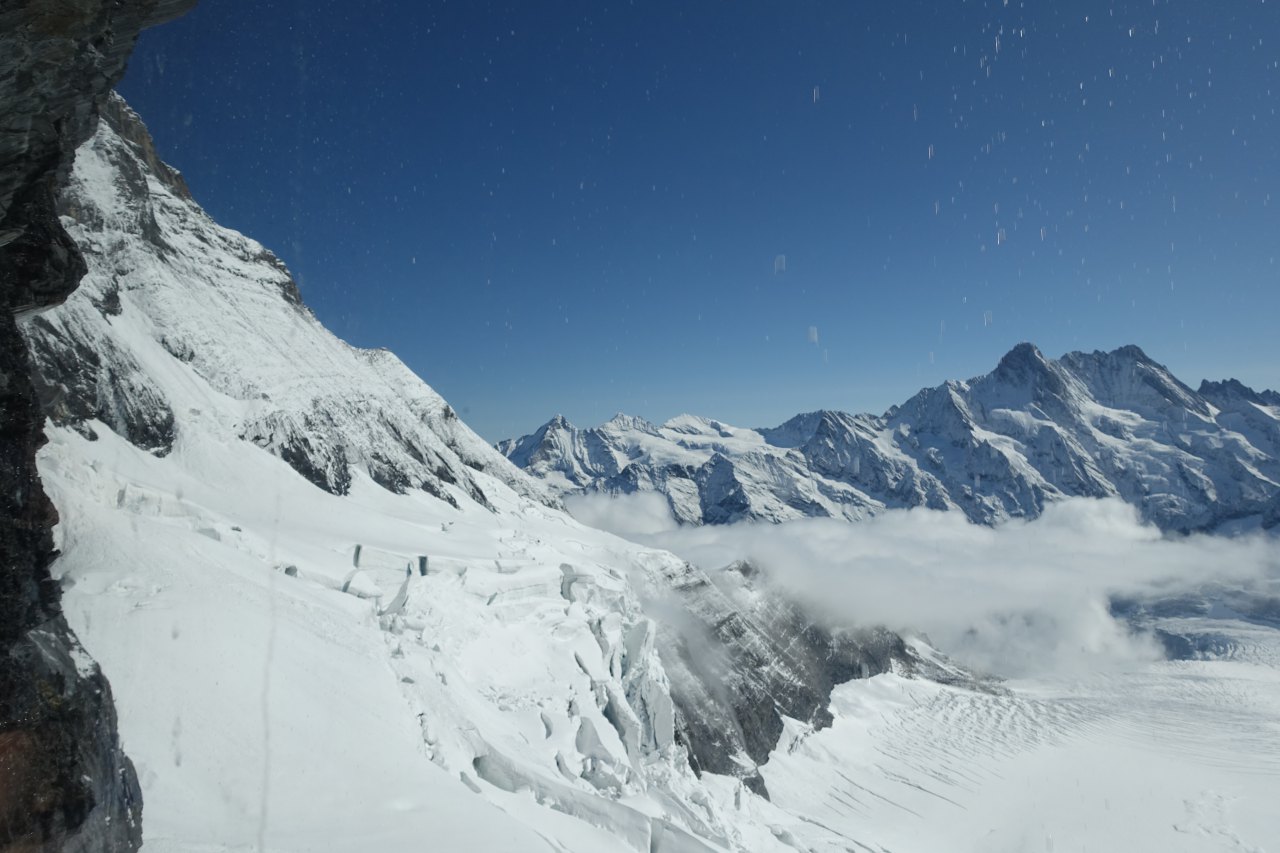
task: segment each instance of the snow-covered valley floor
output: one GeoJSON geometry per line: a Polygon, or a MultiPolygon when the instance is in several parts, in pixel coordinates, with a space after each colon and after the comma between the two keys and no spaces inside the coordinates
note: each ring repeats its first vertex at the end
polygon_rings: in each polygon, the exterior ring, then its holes
{"type": "Polygon", "coordinates": [[[1007,692],[983,693],[890,675],[845,684],[833,695],[834,726],[815,733],[793,722],[763,771],[773,802],[756,797],[731,778],[692,775],[671,756],[650,756],[640,768],[593,698],[608,679],[608,653],[589,626],[609,607],[625,611],[625,575],[660,557],[486,482],[498,513],[465,503],[462,512],[422,493],[397,497],[359,476],[349,497],[324,494],[257,447],[191,427],[170,458],[156,460],[103,429],[97,442],[57,429],[40,462],[61,513],[59,563],[68,618],[112,680],[123,738],[143,781],[147,850],[747,850],[882,851],[1269,850],[1280,832],[1280,631],[1230,619],[1168,619],[1161,624],[1184,635],[1211,634],[1212,659],[1130,664],[1081,676],[1009,682],[1007,692]],[[592,767],[626,776],[611,790],[583,782],[592,767]],[[570,574],[590,595],[564,595],[570,574]],[[417,555],[430,558],[428,576],[416,573],[417,555]],[[353,574],[354,545],[362,545],[361,572],[353,574]]]}
{"type": "Polygon", "coordinates": [[[1275,804],[1280,790],[1280,683],[1275,665],[1278,645],[1275,630],[1221,623],[1202,627],[1238,636],[1241,645],[1229,659],[1161,663],[1080,680],[1010,683],[1010,695],[986,695],[888,676],[843,685],[833,698],[837,719],[831,730],[797,737],[778,751],[764,771],[777,805],[848,840],[846,849],[882,851],[1259,851],[1276,849],[1280,820],[1275,804]]]}

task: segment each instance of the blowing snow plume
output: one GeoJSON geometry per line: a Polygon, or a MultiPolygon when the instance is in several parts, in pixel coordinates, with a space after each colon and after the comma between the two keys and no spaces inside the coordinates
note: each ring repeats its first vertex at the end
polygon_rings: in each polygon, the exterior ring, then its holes
{"type": "Polygon", "coordinates": [[[1162,655],[1154,634],[1136,632],[1113,614],[1119,601],[1132,614],[1147,602],[1181,602],[1188,607],[1209,607],[1204,594],[1246,590],[1256,612],[1263,613],[1280,575],[1280,553],[1275,538],[1262,534],[1233,538],[1208,536],[1168,537],[1140,521],[1132,507],[1118,500],[1073,499],[1049,506],[1040,520],[1014,521],[992,528],[971,524],[958,514],[918,510],[886,512],[859,525],[830,519],[806,519],[776,524],[749,522],[727,526],[679,527],[661,519],[661,501],[648,494],[613,498],[590,496],[570,501],[570,509],[580,520],[674,552],[700,566],[715,567],[746,559],[793,596],[836,625],[885,625],[892,629],[925,634],[940,648],[970,666],[1006,676],[1107,665],[1162,655]]]}

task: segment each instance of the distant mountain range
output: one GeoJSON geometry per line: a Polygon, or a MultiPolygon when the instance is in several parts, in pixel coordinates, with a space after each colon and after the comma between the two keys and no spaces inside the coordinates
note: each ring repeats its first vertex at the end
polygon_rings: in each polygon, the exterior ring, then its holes
{"type": "Polygon", "coordinates": [[[596,428],[578,429],[559,415],[531,434],[496,445],[512,462],[547,481],[562,494],[660,492],[667,497],[673,516],[683,524],[724,524],[746,519],[776,522],[804,517],[865,518],[887,508],[924,507],[962,512],[973,522],[990,525],[1010,518],[1035,518],[1052,502],[1073,496],[1122,498],[1163,530],[1193,531],[1276,525],[1280,520],[1280,393],[1254,390],[1235,380],[1207,382],[1192,390],[1136,346],[1049,359],[1028,342],[1009,351],[990,374],[925,389],[880,416],[826,410],[801,414],[774,428],[747,429],[685,414],[658,426],[623,414],[596,428]]]}

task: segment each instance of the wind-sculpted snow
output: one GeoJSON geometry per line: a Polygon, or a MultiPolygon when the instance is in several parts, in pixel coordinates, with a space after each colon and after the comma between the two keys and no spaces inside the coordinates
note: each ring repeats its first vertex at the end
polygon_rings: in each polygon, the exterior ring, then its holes
{"type": "Polygon", "coordinates": [[[1114,850],[1260,851],[1269,849],[1280,827],[1271,799],[1280,788],[1280,749],[1274,743],[1279,696],[1277,631],[1240,621],[1202,617],[1160,620],[1166,628],[1186,634],[1202,651],[1187,661],[1154,663],[1060,681],[1014,682],[1010,692],[985,694],[888,676],[842,686],[833,697],[834,726],[821,733],[793,724],[763,772],[778,806],[799,819],[792,836],[812,850],[902,851],[907,850],[1003,851],[1101,849],[1114,850]]]}
{"type": "Polygon", "coordinates": [[[775,428],[750,430],[687,415],[657,426],[622,415],[597,428],[579,430],[559,416],[531,435],[498,444],[501,453],[565,494],[656,491],[666,495],[673,517],[685,524],[721,524],[744,520],[783,521],[807,516],[859,520],[892,507],[957,510],[979,524],[1040,516],[1047,504],[1070,497],[1121,497],[1164,530],[1210,530],[1225,525],[1273,525],[1280,486],[1280,394],[1254,391],[1233,380],[1190,389],[1133,345],[1110,352],[1070,353],[1056,361],[1045,358],[1033,345],[1021,343],[988,375],[926,389],[879,417],[824,411],[800,415],[775,428]]]}
{"type": "Polygon", "coordinates": [[[334,494],[345,494],[357,468],[391,491],[419,489],[456,504],[453,486],[482,505],[487,501],[473,472],[483,469],[535,500],[555,502],[543,487],[525,477],[457,419],[451,408],[391,353],[356,349],[333,337],[303,305],[297,288],[284,265],[257,242],[215,224],[192,200],[180,176],[160,163],[144,126],[122,100],[112,100],[95,136],[79,150],[73,174],[61,197],[63,220],[89,264],[82,287],[61,308],[32,319],[25,327],[46,412],[56,423],[76,426],[92,436],[94,419],[158,456],[170,452],[194,420],[218,418],[221,429],[279,456],[314,484],[334,494]],[[182,406],[160,387],[178,386],[204,402],[182,406]]]}

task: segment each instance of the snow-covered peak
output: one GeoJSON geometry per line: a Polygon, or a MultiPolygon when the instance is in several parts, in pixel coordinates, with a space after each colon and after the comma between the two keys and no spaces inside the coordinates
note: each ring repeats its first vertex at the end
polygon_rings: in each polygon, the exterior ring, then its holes
{"type": "Polygon", "coordinates": [[[750,447],[761,443],[761,437],[758,431],[730,425],[718,420],[687,414],[683,414],[665,421],[660,430],[662,435],[675,440],[685,446],[709,446],[716,450],[722,447],[750,447]]]}
{"type": "Polygon", "coordinates": [[[777,427],[756,430],[769,444],[781,448],[799,448],[813,442],[834,442],[843,441],[854,435],[870,436],[883,426],[883,420],[866,414],[855,415],[833,410],[820,410],[795,416],[777,427]]]}
{"type": "Polygon", "coordinates": [[[462,423],[444,401],[389,351],[353,348],[324,329],[306,307],[285,265],[258,242],[214,223],[193,200],[178,175],[159,161],[146,129],[119,97],[113,98],[94,137],[81,148],[61,201],[65,224],[89,262],[89,271],[77,295],[64,308],[33,319],[26,327],[46,405],[56,422],[79,425],[89,435],[95,419],[146,449],[162,455],[183,444],[186,431],[216,427],[279,456],[318,487],[339,495],[348,491],[357,468],[391,491],[422,489],[447,502],[488,501],[473,472],[486,470],[531,499],[554,502],[544,485],[528,478],[462,423]]]}
{"type": "Polygon", "coordinates": [[[1037,347],[1029,342],[1020,342],[1002,357],[996,368],[995,373],[1009,375],[1022,371],[1038,373],[1048,370],[1049,362],[1037,347]]]}
{"type": "Polygon", "coordinates": [[[564,416],[560,414],[556,414],[544,427],[546,429],[553,429],[570,430],[574,429],[573,424],[564,416]]]}
{"type": "Polygon", "coordinates": [[[1032,398],[1054,397],[1060,399],[1068,394],[1068,380],[1059,364],[1048,359],[1031,343],[1023,343],[1016,346],[1000,360],[994,371],[979,380],[993,390],[997,389],[1004,394],[1028,395],[1032,398]]]}
{"type": "Polygon", "coordinates": [[[1073,352],[1062,356],[1061,363],[1086,386],[1095,401],[1111,408],[1125,409],[1147,413],[1182,411],[1200,416],[1209,416],[1209,408],[1199,395],[1176,378],[1167,368],[1151,359],[1137,346],[1125,346],[1110,352],[1073,352]]]}
{"type": "Polygon", "coordinates": [[[766,442],[777,447],[786,448],[798,447],[812,438],[822,424],[829,422],[833,413],[824,410],[799,414],[774,428],[762,428],[758,430],[766,442]]]}
{"type": "Polygon", "coordinates": [[[653,424],[641,417],[618,412],[602,426],[605,428],[620,431],[637,431],[656,435],[657,429],[653,424]]]}
{"type": "Polygon", "coordinates": [[[712,419],[687,413],[683,413],[669,419],[662,424],[662,428],[671,432],[693,435],[704,435],[717,434],[723,429],[723,425],[712,419]]]}
{"type": "MultiPolygon", "coordinates": [[[[572,481],[556,483],[567,490],[622,492],[653,489],[666,494],[674,516],[684,523],[711,523],[747,518],[776,521],[807,516],[830,516],[858,520],[885,508],[921,506],[961,511],[981,524],[1038,515],[1048,503],[1069,496],[1122,497],[1138,506],[1147,518],[1168,529],[1203,529],[1240,517],[1265,519],[1280,483],[1280,394],[1253,391],[1237,383],[1206,383],[1197,394],[1136,346],[1050,359],[1031,343],[1021,343],[1008,352],[990,373],[965,381],[954,380],[922,390],[881,418],[825,410],[799,415],[772,429],[744,430],[704,417],[681,415],[660,427],[661,442],[613,423],[581,433],[627,451],[600,465],[589,454],[574,456],[572,481]]],[[[566,458],[549,451],[542,461],[544,468],[570,465],[566,458]]]]}
{"type": "Polygon", "coordinates": [[[1228,401],[1242,401],[1263,406],[1280,407],[1280,393],[1270,390],[1257,391],[1233,378],[1222,381],[1203,380],[1198,390],[1198,394],[1220,408],[1229,407],[1228,401]]]}

